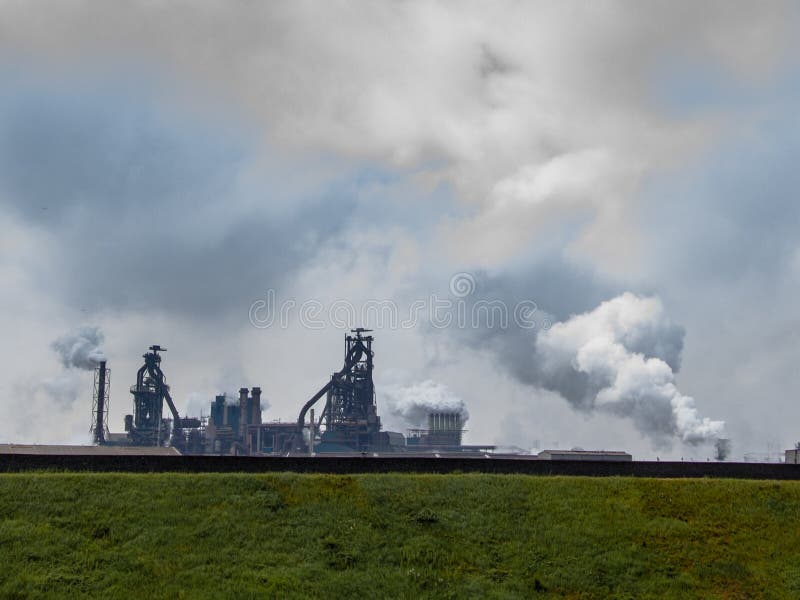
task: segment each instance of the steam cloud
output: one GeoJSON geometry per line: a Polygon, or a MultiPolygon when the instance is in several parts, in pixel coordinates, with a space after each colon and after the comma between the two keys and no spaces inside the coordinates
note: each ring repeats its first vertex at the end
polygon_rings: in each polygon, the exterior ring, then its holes
{"type": "Polygon", "coordinates": [[[557,392],[569,401],[574,408],[589,412],[597,410],[631,418],[639,430],[661,443],[674,436],[686,443],[697,444],[713,440],[723,434],[724,422],[700,418],[693,398],[682,394],[675,385],[674,373],[678,369],[684,331],[666,317],[660,300],[656,298],[643,298],[630,293],[624,294],[602,303],[592,311],[572,317],[541,333],[536,340],[535,378],[542,387],[557,392]]]}
{"type": "Polygon", "coordinates": [[[58,354],[62,364],[66,368],[75,368],[85,370],[93,370],[101,360],[105,360],[105,356],[100,347],[105,339],[99,327],[93,326],[83,326],[76,329],[56,339],[52,344],[53,350],[58,354]]]}
{"type": "Polygon", "coordinates": [[[412,427],[424,426],[429,413],[435,411],[457,413],[461,415],[462,424],[467,421],[469,415],[464,401],[451,392],[445,385],[431,380],[425,380],[420,383],[407,386],[389,386],[384,389],[386,399],[390,413],[401,418],[412,427]]]}
{"type": "Polygon", "coordinates": [[[83,326],[73,330],[52,342],[51,347],[58,355],[62,366],[66,369],[55,375],[40,380],[20,381],[15,386],[19,394],[29,399],[28,408],[32,420],[37,412],[51,414],[55,410],[61,418],[69,414],[87,384],[78,370],[93,370],[105,357],[100,347],[104,338],[99,326],[83,326]]]}

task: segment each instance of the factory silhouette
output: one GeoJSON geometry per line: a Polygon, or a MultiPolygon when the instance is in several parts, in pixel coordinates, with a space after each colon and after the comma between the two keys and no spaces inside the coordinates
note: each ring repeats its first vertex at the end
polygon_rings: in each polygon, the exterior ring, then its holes
{"type": "Polygon", "coordinates": [[[211,404],[209,417],[181,416],[176,407],[161,364],[165,348],[155,344],[143,355],[144,361],[130,390],[133,400],[133,412],[124,417],[124,433],[111,433],[108,426],[109,386],[110,374],[105,360],[100,361],[95,371],[92,429],[95,444],[103,446],[157,447],[171,446],[182,454],[265,455],[287,455],[371,453],[485,453],[495,451],[494,445],[463,445],[462,438],[464,425],[461,413],[448,410],[431,410],[427,416],[427,429],[409,429],[404,433],[383,430],[377,409],[373,372],[373,337],[368,329],[358,328],[345,335],[344,364],[301,408],[295,422],[262,422],[261,387],[241,388],[237,399],[218,394],[211,404]],[[171,416],[163,417],[165,403],[171,416]]]}

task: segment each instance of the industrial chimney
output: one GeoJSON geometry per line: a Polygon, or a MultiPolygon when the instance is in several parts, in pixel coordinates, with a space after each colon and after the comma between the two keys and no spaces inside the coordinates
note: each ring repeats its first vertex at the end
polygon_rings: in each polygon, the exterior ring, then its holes
{"type": "Polygon", "coordinates": [[[428,444],[435,445],[460,446],[462,437],[463,426],[460,412],[455,412],[433,411],[428,414],[428,444]]]}
{"type": "Polygon", "coordinates": [[[251,411],[249,421],[250,424],[262,424],[261,415],[261,393],[262,391],[260,387],[253,387],[251,391],[251,396],[250,407],[251,411]]]}
{"type": "Polygon", "coordinates": [[[94,380],[93,411],[92,430],[94,434],[94,443],[100,445],[106,442],[105,435],[107,428],[107,421],[110,381],[109,372],[107,368],[107,362],[104,360],[99,362],[99,366],[95,369],[94,380]]]}
{"type": "Polygon", "coordinates": [[[240,409],[239,416],[239,436],[242,440],[246,438],[247,431],[247,427],[249,423],[250,413],[249,404],[249,389],[243,386],[239,391],[239,405],[240,409]]]}

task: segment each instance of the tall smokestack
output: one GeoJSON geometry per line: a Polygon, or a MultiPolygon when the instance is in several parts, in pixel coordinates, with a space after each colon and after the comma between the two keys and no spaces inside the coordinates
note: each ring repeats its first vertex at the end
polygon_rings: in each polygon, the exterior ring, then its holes
{"type": "Polygon", "coordinates": [[[250,389],[243,387],[239,391],[240,396],[239,399],[240,410],[239,423],[240,437],[244,439],[247,431],[247,426],[249,422],[249,401],[248,394],[250,389]]]}
{"type": "Polygon", "coordinates": [[[251,391],[251,400],[250,407],[251,411],[250,424],[262,424],[261,415],[261,393],[262,391],[260,387],[253,387],[251,391]]]}
{"type": "Polygon", "coordinates": [[[94,436],[94,443],[100,445],[105,443],[105,423],[106,401],[107,371],[106,360],[101,360],[97,369],[96,390],[96,418],[94,436]]]}

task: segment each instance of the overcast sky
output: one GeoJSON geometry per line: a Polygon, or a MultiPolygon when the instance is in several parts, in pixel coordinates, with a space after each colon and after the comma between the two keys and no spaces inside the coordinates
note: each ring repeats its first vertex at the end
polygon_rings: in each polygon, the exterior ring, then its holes
{"type": "Polygon", "coordinates": [[[536,307],[530,328],[451,324],[443,328],[424,315],[411,327],[384,325],[374,333],[378,407],[386,425],[401,430],[408,426],[388,409],[399,388],[440,389],[467,405],[467,442],[628,450],[638,458],[708,458],[716,435],[732,439],[733,457],[791,447],[800,439],[800,317],[796,308],[800,285],[800,116],[800,9],[791,2],[202,2],[0,1],[0,323],[2,360],[0,442],[88,442],[92,374],[63,367],[51,342],[80,326],[100,327],[111,372],[111,430],[120,431],[141,356],[154,342],[168,348],[162,364],[181,412],[206,412],[214,394],[260,384],[270,405],[263,418],[290,420],[341,363],[343,328],[329,318],[331,304],[393,301],[405,317],[415,302],[430,303],[432,294],[471,309],[480,300],[536,307]],[[295,308],[285,323],[252,325],[253,307],[273,290],[277,302],[320,302],[322,326],[308,326],[295,308]]]}

